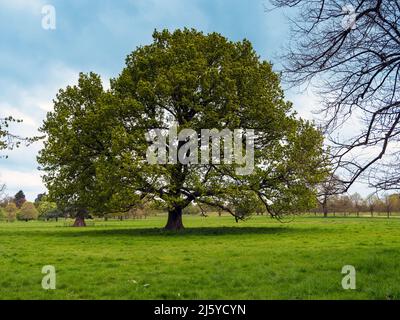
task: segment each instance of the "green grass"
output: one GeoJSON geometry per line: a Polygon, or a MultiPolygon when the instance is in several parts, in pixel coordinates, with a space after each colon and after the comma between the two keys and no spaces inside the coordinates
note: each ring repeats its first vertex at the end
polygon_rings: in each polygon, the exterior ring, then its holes
{"type": "Polygon", "coordinates": [[[281,223],[265,217],[256,217],[248,221],[236,224],[231,217],[185,217],[184,222],[187,229],[181,233],[166,232],[159,229],[165,222],[165,217],[155,217],[145,220],[123,221],[96,221],[95,226],[79,229],[64,226],[64,222],[30,222],[0,223],[0,299],[7,299],[400,299],[400,219],[336,218],[327,219],[311,217],[296,218],[292,223],[281,223]],[[44,265],[54,265],[57,272],[57,290],[44,291],[41,287],[41,270],[44,265]],[[343,290],[341,286],[341,270],[344,265],[354,265],[357,271],[357,290],[343,290]]]}

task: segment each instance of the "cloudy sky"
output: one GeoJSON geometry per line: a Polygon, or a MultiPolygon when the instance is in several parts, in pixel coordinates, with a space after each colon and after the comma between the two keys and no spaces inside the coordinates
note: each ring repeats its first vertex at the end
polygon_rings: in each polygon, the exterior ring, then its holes
{"type": "MultiPolygon", "coordinates": [[[[265,12],[265,5],[269,5],[266,1],[218,0],[123,0],[119,1],[103,0],[56,0],[52,1],[32,0],[0,0],[0,112],[0,116],[12,115],[25,121],[15,129],[19,134],[27,136],[35,135],[47,112],[52,109],[52,100],[59,89],[67,85],[76,83],[79,72],[93,71],[103,76],[103,83],[107,86],[109,77],[115,77],[121,71],[126,55],[140,45],[150,43],[152,33],[155,29],[192,27],[205,32],[218,31],[232,40],[249,39],[263,59],[271,60],[279,69],[279,52],[288,40],[288,24],[283,11],[265,12]],[[44,5],[53,5],[56,11],[56,30],[47,30],[42,27],[43,15],[42,10],[44,5]]],[[[0,181],[7,184],[7,193],[11,195],[22,189],[30,200],[34,199],[38,193],[45,191],[37,167],[36,156],[41,147],[41,142],[9,152],[9,159],[0,159],[0,181]]],[[[288,98],[293,101],[300,115],[310,118],[317,103],[311,94],[289,91],[288,98]]]]}

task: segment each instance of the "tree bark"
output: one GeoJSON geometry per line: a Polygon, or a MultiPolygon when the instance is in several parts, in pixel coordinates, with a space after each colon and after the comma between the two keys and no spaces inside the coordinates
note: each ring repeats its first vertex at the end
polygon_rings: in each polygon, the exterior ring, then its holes
{"type": "Polygon", "coordinates": [[[168,220],[166,225],[164,229],[167,230],[180,230],[184,229],[184,227],[182,221],[182,208],[173,208],[175,209],[169,211],[168,214],[168,220]]]}
{"type": "Polygon", "coordinates": [[[323,208],[323,212],[325,219],[328,215],[328,208],[326,199],[324,199],[324,201],[322,205],[323,208]]]}
{"type": "Polygon", "coordinates": [[[80,210],[79,210],[75,219],[75,221],[73,225],[73,227],[86,227],[85,219],[85,215],[86,211],[82,209],[80,210]]]}

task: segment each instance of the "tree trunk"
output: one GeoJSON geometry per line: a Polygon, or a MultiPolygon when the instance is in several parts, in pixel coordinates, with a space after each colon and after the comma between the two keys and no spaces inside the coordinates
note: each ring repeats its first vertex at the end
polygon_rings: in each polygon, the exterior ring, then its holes
{"type": "Polygon", "coordinates": [[[325,200],[323,203],[323,214],[325,218],[328,216],[328,210],[327,203],[325,200]]]}
{"type": "Polygon", "coordinates": [[[73,227],[86,227],[86,225],[84,217],[80,217],[78,215],[75,219],[75,221],[73,225],[73,227]]]}
{"type": "Polygon", "coordinates": [[[86,211],[82,209],[80,210],[79,210],[75,219],[75,221],[73,225],[73,227],[86,227],[85,219],[85,215],[86,211]]]}
{"type": "Polygon", "coordinates": [[[166,225],[164,229],[169,230],[180,230],[184,229],[184,227],[182,221],[182,209],[180,208],[173,208],[175,209],[169,211],[168,214],[168,220],[166,225]]]}

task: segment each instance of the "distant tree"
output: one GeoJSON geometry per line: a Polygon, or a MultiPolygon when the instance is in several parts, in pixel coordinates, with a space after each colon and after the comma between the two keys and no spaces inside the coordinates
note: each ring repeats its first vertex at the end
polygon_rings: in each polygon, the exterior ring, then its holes
{"type": "Polygon", "coordinates": [[[61,211],[59,210],[57,210],[57,205],[56,203],[44,200],[43,200],[36,203],[35,204],[36,207],[39,215],[38,216],[39,219],[45,219],[45,220],[49,219],[49,213],[51,212],[53,216],[55,212],[59,211],[61,216],[61,211]]]}
{"type": "Polygon", "coordinates": [[[38,212],[33,203],[29,202],[25,201],[27,202],[24,202],[20,210],[18,211],[17,216],[18,220],[28,221],[30,220],[34,220],[38,218],[38,212]]]}
{"type": "Polygon", "coordinates": [[[0,221],[2,221],[6,219],[6,212],[4,208],[0,207],[0,221]]]}
{"type": "Polygon", "coordinates": [[[318,194],[317,199],[322,208],[323,213],[324,217],[328,217],[329,205],[329,200],[333,197],[338,194],[343,193],[344,186],[338,176],[334,175],[330,175],[326,180],[319,184],[317,188],[318,190],[318,194]]]}
{"type": "Polygon", "coordinates": [[[340,195],[333,195],[331,196],[330,196],[328,201],[327,203],[328,211],[333,213],[334,216],[336,216],[336,214],[340,209],[340,195]]]}
{"type": "Polygon", "coordinates": [[[353,203],[349,195],[345,194],[338,197],[337,205],[338,211],[343,213],[344,216],[351,213],[354,209],[353,207],[353,203]]]}
{"type": "Polygon", "coordinates": [[[43,199],[44,198],[46,197],[46,193],[40,193],[40,195],[39,193],[34,201],[35,205],[38,206],[38,205],[43,199]]]}
{"type": "Polygon", "coordinates": [[[3,197],[0,201],[0,207],[6,208],[5,207],[10,203],[15,203],[14,198],[10,196],[7,196],[3,197]]]}
{"type": "Polygon", "coordinates": [[[26,202],[26,198],[24,193],[21,189],[20,192],[19,190],[15,196],[14,195],[14,200],[16,205],[18,209],[22,208],[22,205],[26,202]]]}
{"type": "Polygon", "coordinates": [[[234,197],[231,201],[233,207],[236,214],[237,215],[241,217],[242,219],[246,218],[260,210],[260,207],[264,205],[263,204],[261,200],[253,194],[247,192],[243,192],[240,196],[238,195],[234,197]]]}
{"type": "Polygon", "coordinates": [[[390,218],[391,213],[393,210],[394,206],[394,202],[392,196],[388,194],[385,194],[383,198],[383,201],[384,209],[387,215],[387,218],[390,218]]]}
{"type": "Polygon", "coordinates": [[[6,218],[8,222],[12,222],[15,221],[17,215],[18,209],[15,204],[14,202],[9,202],[5,208],[6,216],[6,218]]]}
{"type": "Polygon", "coordinates": [[[197,204],[193,204],[193,203],[184,208],[183,213],[183,214],[188,215],[198,215],[202,213],[201,209],[200,208],[197,204]]]}
{"type": "Polygon", "coordinates": [[[351,195],[350,198],[352,202],[352,206],[355,210],[358,217],[361,209],[361,208],[363,200],[362,196],[358,193],[355,193],[351,195]]]}
{"type": "Polygon", "coordinates": [[[56,207],[52,209],[51,209],[42,215],[41,218],[47,220],[55,219],[57,222],[59,218],[61,218],[65,217],[65,214],[61,210],[56,207]]]}
{"type": "Polygon", "coordinates": [[[367,202],[368,208],[371,215],[371,217],[373,217],[374,211],[377,210],[377,209],[379,205],[379,199],[377,195],[373,193],[373,194],[368,195],[366,200],[367,202]]]}
{"type": "Polygon", "coordinates": [[[387,215],[387,218],[390,218],[391,213],[394,211],[400,210],[400,202],[399,195],[397,194],[385,194],[383,199],[383,203],[385,211],[387,215]]]}
{"type": "Polygon", "coordinates": [[[396,212],[400,212],[400,194],[396,193],[395,193],[391,195],[390,194],[390,199],[392,203],[393,211],[396,212]]]}

